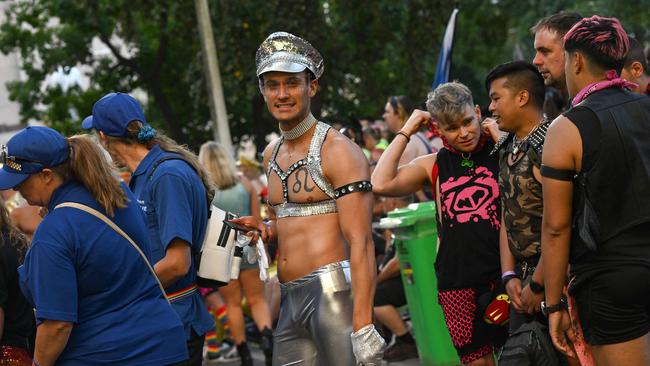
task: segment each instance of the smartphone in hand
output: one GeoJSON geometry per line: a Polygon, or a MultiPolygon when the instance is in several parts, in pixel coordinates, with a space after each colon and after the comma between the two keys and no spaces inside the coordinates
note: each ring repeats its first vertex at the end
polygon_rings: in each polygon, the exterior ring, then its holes
{"type": "Polygon", "coordinates": [[[223,223],[227,226],[239,232],[245,232],[243,233],[254,231],[260,232],[259,229],[246,226],[235,223],[232,222],[227,220],[223,220],[223,223]]]}

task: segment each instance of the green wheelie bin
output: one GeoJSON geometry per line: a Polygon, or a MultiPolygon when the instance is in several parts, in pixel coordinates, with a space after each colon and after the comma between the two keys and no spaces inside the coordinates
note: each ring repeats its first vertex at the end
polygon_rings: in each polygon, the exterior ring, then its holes
{"type": "Polygon", "coordinates": [[[437,243],[436,209],[434,202],[413,203],[407,207],[389,212],[387,217],[380,220],[380,227],[392,230],[401,269],[401,275],[411,318],[421,365],[431,366],[461,365],[447,329],[442,310],[438,302],[437,282],[434,265],[436,257],[437,243]]]}

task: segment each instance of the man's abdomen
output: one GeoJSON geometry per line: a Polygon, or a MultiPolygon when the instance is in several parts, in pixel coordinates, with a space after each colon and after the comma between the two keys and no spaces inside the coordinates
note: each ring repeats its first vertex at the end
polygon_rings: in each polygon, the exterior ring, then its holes
{"type": "Polygon", "coordinates": [[[278,265],[278,275],[281,282],[291,281],[302,277],[327,264],[349,259],[349,251],[348,246],[341,232],[338,220],[338,214],[325,214],[305,217],[289,217],[278,220],[278,242],[279,246],[278,265]]]}

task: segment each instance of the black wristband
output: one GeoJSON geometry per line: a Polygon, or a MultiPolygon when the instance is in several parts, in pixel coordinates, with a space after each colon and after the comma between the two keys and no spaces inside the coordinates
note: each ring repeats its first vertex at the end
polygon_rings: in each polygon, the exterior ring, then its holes
{"type": "Polygon", "coordinates": [[[516,278],[519,279],[519,276],[515,274],[511,274],[502,278],[502,283],[504,287],[508,285],[506,284],[511,280],[516,278]]]}
{"type": "Polygon", "coordinates": [[[410,141],[410,137],[405,133],[401,131],[400,131],[395,135],[401,135],[405,137],[407,141],[408,144],[410,141]]]}
{"type": "Polygon", "coordinates": [[[539,283],[538,283],[531,279],[529,286],[531,290],[533,293],[538,294],[544,293],[544,286],[539,283]]]}

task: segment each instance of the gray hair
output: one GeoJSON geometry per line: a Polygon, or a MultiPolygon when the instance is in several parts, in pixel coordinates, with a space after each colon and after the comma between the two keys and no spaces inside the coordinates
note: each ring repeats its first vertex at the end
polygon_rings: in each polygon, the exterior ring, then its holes
{"type": "Polygon", "coordinates": [[[470,90],[465,85],[458,82],[450,82],[439,85],[434,91],[428,93],[426,105],[429,112],[435,119],[439,123],[448,124],[453,122],[465,113],[466,106],[474,107],[473,98],[470,90]]]}

